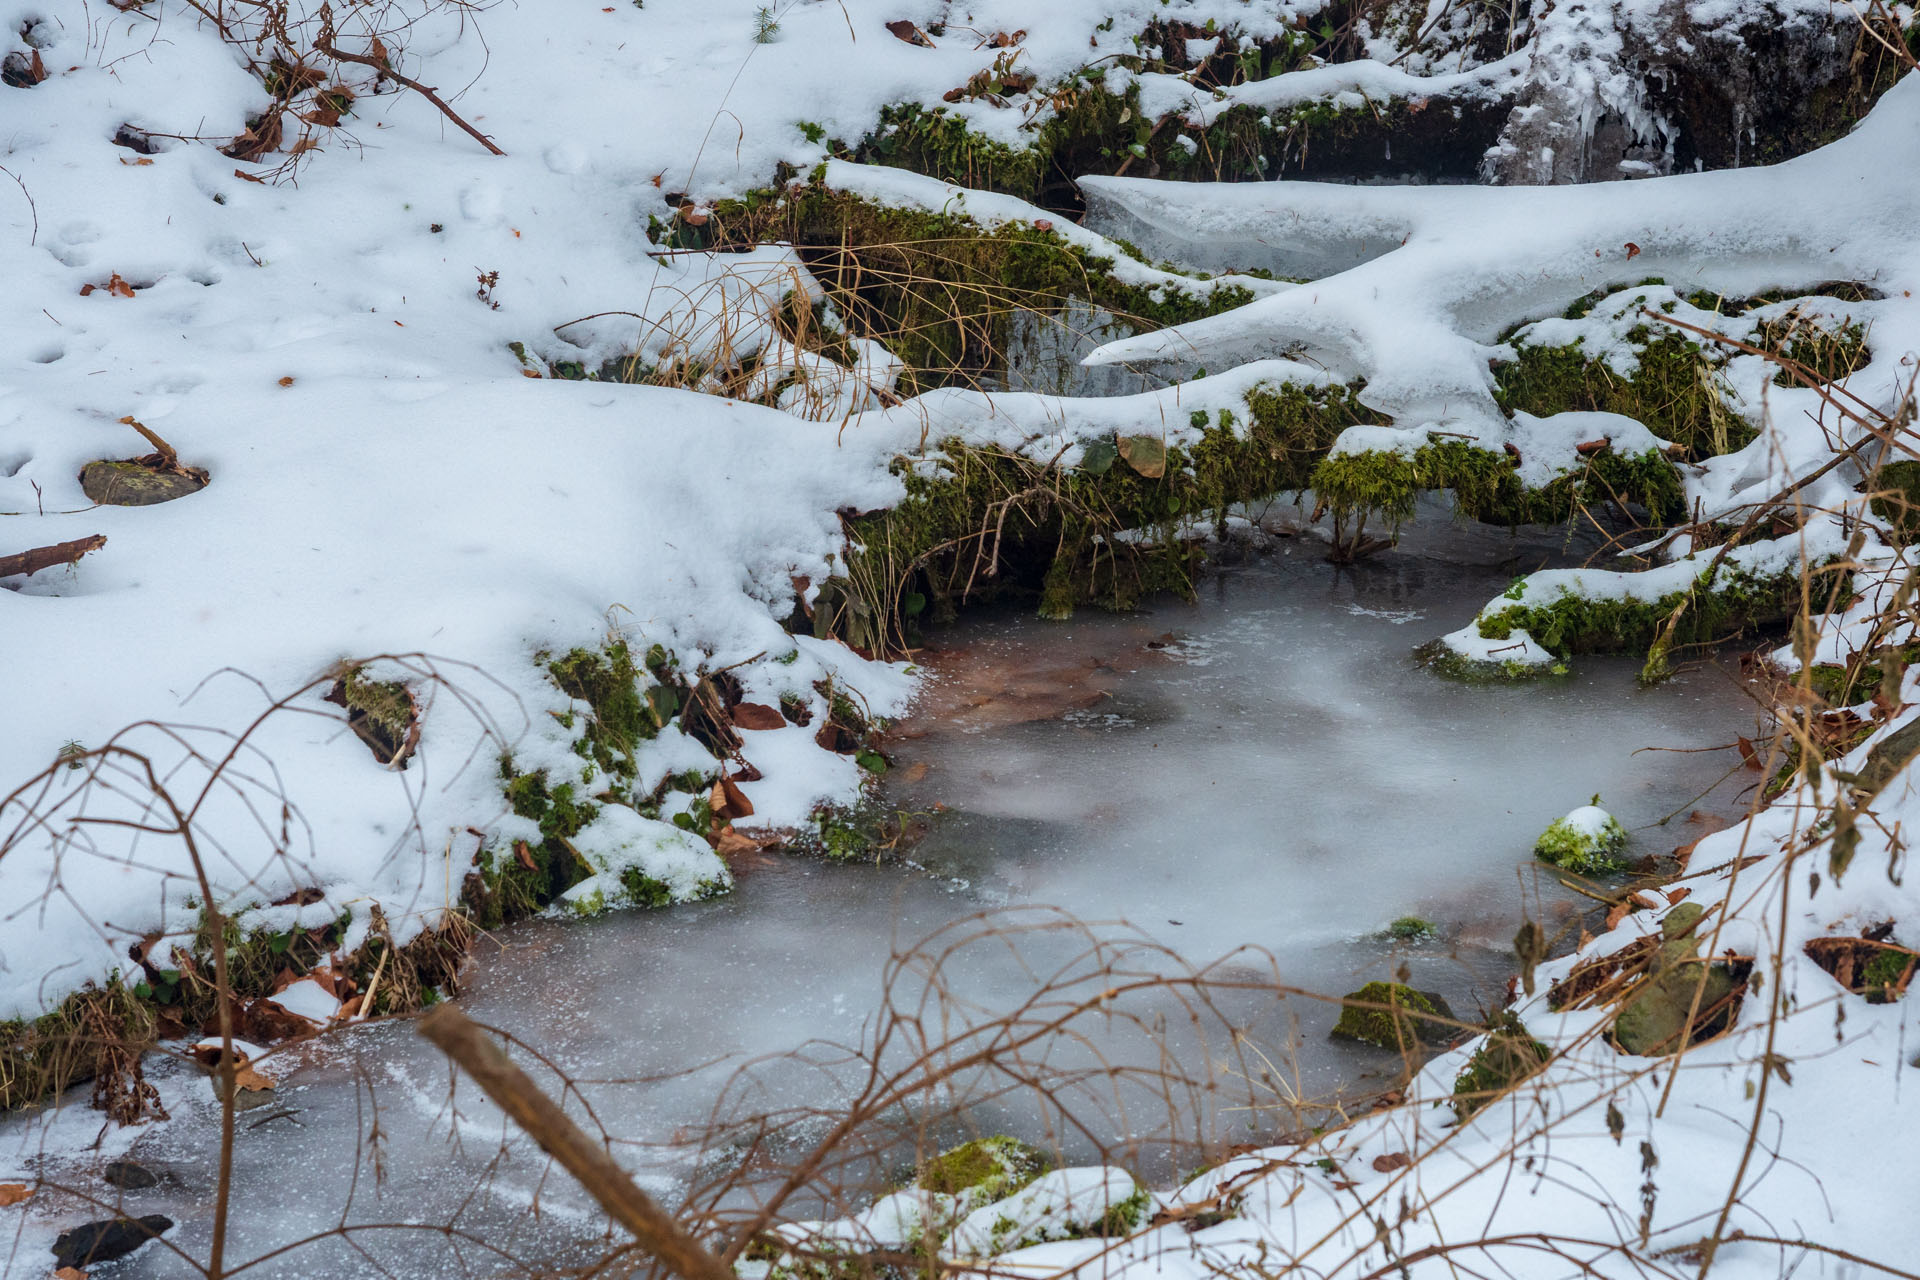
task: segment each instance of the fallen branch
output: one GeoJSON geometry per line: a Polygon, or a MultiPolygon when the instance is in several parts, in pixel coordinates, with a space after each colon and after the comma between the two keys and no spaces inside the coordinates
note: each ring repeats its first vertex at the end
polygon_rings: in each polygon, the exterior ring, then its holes
{"type": "Polygon", "coordinates": [[[444,1004],[421,1020],[418,1030],[468,1072],[494,1102],[568,1170],[614,1219],[621,1223],[668,1270],[686,1280],[739,1280],[735,1273],[641,1191],[604,1148],[578,1127],[480,1028],[455,1007],[444,1004]]]}
{"type": "Polygon", "coordinates": [[[32,549],[12,555],[0,556],[0,577],[31,575],[48,568],[77,563],[82,556],[105,545],[106,535],[95,534],[84,538],[32,549]]]}
{"type": "Polygon", "coordinates": [[[346,52],[337,46],[330,7],[323,5],[320,12],[321,29],[314,43],[315,50],[336,61],[369,67],[426,98],[448,119],[493,154],[503,156],[507,154],[489,138],[463,119],[431,88],[395,70],[386,58],[346,52]]]}

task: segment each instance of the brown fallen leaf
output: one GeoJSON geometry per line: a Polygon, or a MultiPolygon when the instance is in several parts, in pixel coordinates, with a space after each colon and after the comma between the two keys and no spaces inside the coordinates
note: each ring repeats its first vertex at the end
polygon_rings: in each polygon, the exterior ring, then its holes
{"type": "Polygon", "coordinates": [[[922,47],[931,48],[935,47],[932,41],[919,27],[909,20],[901,19],[885,23],[886,29],[897,38],[905,42],[922,47]]]}
{"type": "Polygon", "coordinates": [[[753,805],[733,779],[723,774],[715,783],[710,796],[710,807],[715,814],[727,820],[750,816],[754,813],[753,805]]]}
{"type": "Polygon", "coordinates": [[[739,857],[758,853],[760,848],[756,841],[740,833],[729,825],[721,829],[716,837],[715,852],[724,859],[730,860],[739,857]]]}
{"type": "Polygon", "coordinates": [[[1668,905],[1674,905],[1690,896],[1691,889],[1687,887],[1680,887],[1664,893],[1668,905]]]}
{"type": "Polygon", "coordinates": [[[1641,253],[1641,248],[1635,242],[1626,242],[1625,247],[1627,254],[1627,260],[1631,261],[1635,257],[1641,253]]]}
{"type": "Polygon", "coordinates": [[[776,707],[750,702],[741,702],[732,709],[732,718],[736,727],[749,730],[770,730],[785,727],[787,722],[785,718],[776,707]]]}
{"type": "Polygon", "coordinates": [[[1745,767],[1756,772],[1762,770],[1761,753],[1753,741],[1743,736],[1739,736],[1736,740],[1739,753],[1745,767]]]}
{"type": "Polygon", "coordinates": [[[1122,436],[1117,439],[1117,447],[1122,458],[1140,475],[1149,479],[1161,478],[1166,473],[1166,448],[1163,440],[1151,436],[1122,436]]]}
{"type": "Polygon", "coordinates": [[[57,1269],[53,1274],[56,1280],[89,1280],[89,1272],[69,1266],[64,1266],[57,1269]]]}
{"type": "Polygon", "coordinates": [[[35,1193],[35,1189],[20,1183],[0,1183],[0,1208],[10,1207],[30,1199],[35,1193]]]}
{"type": "Polygon", "coordinates": [[[513,844],[513,851],[517,861],[526,870],[531,872],[538,870],[537,864],[531,854],[528,843],[523,840],[516,840],[513,844]]]}
{"type": "Polygon", "coordinates": [[[1377,1172],[1387,1173],[1408,1166],[1412,1161],[1406,1152],[1394,1152],[1377,1156],[1372,1162],[1372,1168],[1377,1172]]]}
{"type": "Polygon", "coordinates": [[[1578,443],[1575,447],[1576,453],[1582,456],[1592,456],[1604,452],[1610,448],[1611,443],[1610,439],[1604,437],[1597,439],[1578,443]]]}
{"type": "Polygon", "coordinates": [[[252,1092],[273,1091],[274,1085],[272,1080],[248,1065],[241,1065],[237,1071],[235,1077],[235,1084],[241,1090],[252,1092]]]}
{"type": "Polygon", "coordinates": [[[901,778],[906,783],[917,783],[923,780],[927,775],[929,767],[925,760],[913,764],[903,771],[901,778]]]}

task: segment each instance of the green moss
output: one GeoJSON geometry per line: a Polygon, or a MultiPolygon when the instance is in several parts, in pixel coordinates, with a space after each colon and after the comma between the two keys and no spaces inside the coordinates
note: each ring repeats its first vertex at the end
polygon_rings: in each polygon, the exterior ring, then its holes
{"type": "Polygon", "coordinates": [[[1870,504],[1872,512],[1886,522],[1896,542],[1902,546],[1912,545],[1920,531],[1920,461],[1902,459],[1886,463],[1879,467],[1866,487],[1873,495],[1870,504]]]}
{"type": "Polygon", "coordinates": [[[1484,1041],[1474,1052],[1455,1080],[1452,1105],[1458,1119],[1464,1121],[1487,1103],[1539,1071],[1551,1056],[1550,1048],[1532,1038],[1521,1019],[1509,1012],[1495,1015],[1484,1041]]]}
{"type": "Polygon", "coordinates": [[[1572,669],[1566,662],[1557,660],[1547,664],[1538,664],[1517,660],[1494,661],[1470,657],[1455,649],[1442,638],[1430,641],[1415,649],[1413,656],[1419,665],[1441,677],[1473,684],[1510,683],[1568,676],[1572,669]]]}
{"type": "Polygon", "coordinates": [[[1909,952],[1893,948],[1880,949],[1862,968],[1859,980],[1862,989],[1869,1003],[1890,1003],[1901,998],[1904,989],[1901,985],[1915,965],[1915,957],[1909,952]]]}
{"type": "Polygon", "coordinates": [[[1328,504],[1338,518],[1379,513],[1395,528],[1411,516],[1419,493],[1435,490],[1452,490],[1460,514],[1483,522],[1509,525],[1558,523],[1571,519],[1577,511],[1615,501],[1633,503],[1645,509],[1653,522],[1665,522],[1685,512],[1681,483],[1672,462],[1657,451],[1623,455],[1607,449],[1586,457],[1542,487],[1529,489],[1519,478],[1509,455],[1450,438],[1423,444],[1410,454],[1396,451],[1368,451],[1327,456],[1312,473],[1311,486],[1328,504]]]}
{"type": "Polygon", "coordinates": [[[936,471],[907,458],[897,464],[908,494],[898,506],[850,521],[852,551],[843,577],[824,587],[813,617],[816,634],[839,636],[863,651],[889,655],[910,646],[922,610],[937,620],[951,617],[957,604],[1013,594],[1037,598],[1042,616],[1062,618],[1084,604],[1126,610],[1156,590],[1189,594],[1202,549],[1187,533],[1197,521],[1221,518],[1231,505],[1302,487],[1339,432],[1364,417],[1353,388],[1312,389],[1289,385],[1260,387],[1247,396],[1245,426],[1225,415],[1189,449],[1167,449],[1162,474],[1148,477],[1122,461],[1113,440],[1089,442],[1079,468],[1040,462],[1007,451],[948,441],[930,456],[940,464],[936,471]]]}
{"type": "Polygon", "coordinates": [[[1628,841],[1627,833],[1611,815],[1606,815],[1598,832],[1588,832],[1570,816],[1551,823],[1538,839],[1534,848],[1534,856],[1560,868],[1582,874],[1599,874],[1620,870],[1625,864],[1623,854],[1628,841]]]}
{"type": "Polygon", "coordinates": [[[1430,940],[1438,936],[1438,930],[1432,923],[1420,917],[1408,915],[1398,918],[1389,924],[1386,931],[1389,937],[1396,941],[1409,942],[1418,942],[1430,940]]]}
{"type": "Polygon", "coordinates": [[[930,1158],[918,1169],[914,1185],[924,1190],[964,1197],[975,1207],[1001,1200],[1023,1189],[1053,1166],[1043,1152],[1017,1139],[1002,1134],[969,1141],[930,1158]]]}
{"type": "Polygon", "coordinates": [[[587,705],[586,718],[575,746],[576,752],[596,763],[603,772],[630,780],[635,774],[634,754],[641,742],[652,739],[681,711],[682,692],[679,686],[645,679],[625,640],[613,639],[600,651],[578,648],[546,663],[552,681],[562,693],[587,705]]]}
{"type": "Polygon", "coordinates": [[[1089,301],[1135,329],[1157,328],[1221,312],[1253,300],[1242,285],[1196,282],[1193,288],[1133,285],[1114,278],[1115,259],[1070,243],[1042,219],[987,228],[964,216],[884,205],[813,182],[716,205],[698,229],[699,247],[741,248],[781,240],[797,245],[850,331],[882,341],[906,366],[902,388],[909,393],[940,385],[969,384],[984,370],[997,367],[1016,312],[1056,313],[1070,299],[1089,301]]]}
{"type": "Polygon", "coordinates": [[[1642,423],[1657,436],[1685,447],[1695,457],[1733,452],[1753,441],[1757,429],[1729,408],[1714,376],[1727,353],[1710,354],[1688,336],[1664,328],[1657,337],[1641,325],[1629,333],[1640,360],[1632,377],[1622,377],[1605,360],[1588,354],[1580,342],[1554,347],[1516,344],[1517,361],[1495,366],[1496,398],[1507,412],[1523,411],[1542,417],[1565,411],[1602,411],[1622,414],[1642,423]]]}
{"type": "Polygon", "coordinates": [[[1523,629],[1539,644],[1563,658],[1577,652],[1647,652],[1646,680],[1663,676],[1667,657],[1676,647],[1719,643],[1747,629],[1793,616],[1801,599],[1800,573],[1796,570],[1770,576],[1754,575],[1723,563],[1681,588],[1652,600],[1585,596],[1563,587],[1557,597],[1545,603],[1497,602],[1481,614],[1476,626],[1483,639],[1503,640],[1523,629]]]}
{"type": "Polygon", "coordinates": [[[1343,997],[1343,1009],[1330,1035],[1334,1037],[1405,1051],[1420,1043],[1440,1042],[1451,1038],[1453,1014],[1446,1001],[1436,993],[1419,991],[1403,984],[1391,982],[1372,982],[1343,997]]]}

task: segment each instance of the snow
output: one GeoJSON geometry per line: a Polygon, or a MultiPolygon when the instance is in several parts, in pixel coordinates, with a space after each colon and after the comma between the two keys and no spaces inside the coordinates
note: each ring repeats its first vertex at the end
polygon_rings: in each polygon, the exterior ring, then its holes
{"type": "MultiPolygon", "coordinates": [[[[502,810],[496,756],[577,769],[552,718],[569,710],[534,659],[616,633],[737,674],[755,698],[843,682],[884,715],[911,696],[910,674],[785,631],[799,577],[822,581],[844,552],[839,511],[884,507],[904,492],[888,464],[933,425],[1040,453],[1122,427],[1180,439],[1189,409],[1227,407],[1258,378],[1366,382],[1362,401],[1380,417],[1340,447],[1407,449],[1443,430],[1519,451],[1546,478],[1596,434],[1631,449],[1660,443],[1637,424],[1598,415],[1506,416],[1487,367],[1511,324],[1604,345],[1627,311],[1556,328],[1567,299],[1649,277],[1738,296],[1850,278],[1882,295],[1846,313],[1872,325],[1872,355],[1850,386],[1875,408],[1892,408],[1919,344],[1919,83],[1909,77],[1846,139],[1778,167],[1541,189],[1200,185],[1089,177],[1090,228],[1054,227],[1092,253],[1122,236],[1193,271],[1267,269],[1311,284],[1238,280],[1258,296],[1246,309],[1101,347],[1092,362],[1198,362],[1227,373],[1097,404],[954,391],[879,409],[896,371],[874,348],[846,371],[781,346],[768,317],[778,289],[813,289],[793,254],[774,247],[733,261],[649,254],[647,221],[827,162],[823,139],[857,140],[890,102],[930,101],[994,61],[979,34],[1026,29],[1022,66],[1047,83],[1121,52],[1152,16],[1243,21],[1250,36],[1288,28],[1294,8],[1139,0],[977,1],[928,49],[890,37],[883,22],[944,17],[934,0],[787,3],[760,44],[751,3],[420,10],[399,54],[507,153],[490,156],[417,94],[362,92],[350,122],[275,182],[218,151],[266,101],[233,49],[175,0],[100,13],[74,0],[0,0],[0,33],[30,30],[53,75],[31,90],[0,88],[0,501],[9,550],[105,533],[102,551],[0,590],[0,668],[10,673],[0,779],[33,784],[6,802],[0,1017],[33,1016],[81,984],[124,973],[131,941],[194,931],[204,875],[243,927],[351,917],[354,946],[379,910],[400,943],[443,920],[482,840],[525,834],[502,810]],[[779,409],[684,390],[527,378],[508,342],[549,358],[710,351],[723,340],[801,378],[779,409]],[[380,658],[428,699],[421,745],[405,773],[381,768],[320,699],[342,660],[380,658]],[[92,508],[76,485],[83,462],[146,452],[131,416],[213,474],[208,489],[163,507],[92,508]],[[194,813],[200,862],[152,824],[159,813],[141,761],[194,813]],[[66,742],[134,751],[106,774],[50,766],[66,742]],[[122,124],[154,134],[151,157],[111,143],[122,124]],[[64,805],[53,827],[23,820],[64,805]]],[[[1524,996],[1516,1011],[1558,1056],[1540,1082],[1456,1125],[1444,1103],[1471,1045],[1429,1063],[1401,1106],[1302,1144],[1236,1158],[1202,1182],[1238,1181],[1239,1216],[1210,1228],[1038,1245],[1010,1264],[1191,1277],[1310,1256],[1318,1274],[1358,1274],[1477,1237],[1550,1235],[1552,1248],[1500,1252],[1503,1275],[1638,1274],[1728,1221],[1714,1277],[1853,1276],[1852,1263],[1767,1239],[1818,1238],[1888,1261],[1920,1256],[1920,1227],[1889,1198],[1898,1170],[1863,1157],[1914,1125],[1903,1008],[1857,1002],[1804,955],[1806,941],[1920,913],[1898,833],[1920,823],[1920,796],[1906,773],[1878,793],[1850,869],[1828,863],[1823,804],[1900,721],[1693,854],[1695,901],[1720,903],[1704,949],[1747,948],[1767,983],[1747,996],[1732,1032],[1670,1064],[1621,1058],[1596,1032],[1599,1016],[1524,996]]],[[[1688,500],[1710,518],[1746,512],[1862,436],[1737,360],[1725,372],[1763,436],[1688,476],[1688,500]]],[[[1307,70],[1213,98],[1167,77],[1141,77],[1142,97],[1202,125],[1226,107],[1410,94],[1501,96],[1523,76],[1517,57],[1424,77],[1374,62],[1307,70]]],[[[954,1232],[966,1257],[1068,1232],[1135,1191],[1125,1172],[1066,1169],[954,1232]]],[[[711,851],[668,824],[609,807],[581,843],[605,898],[629,868],[693,897],[725,873],[711,851]]],[[[777,825],[858,793],[859,771],[787,729],[754,736],[756,818],[777,825]]],[[[1573,59],[1591,104],[1662,132],[1616,71],[1606,6],[1565,5],[1524,75],[1573,59]]],[[[831,160],[829,186],[996,225],[1045,217],[1020,201],[831,160]]],[[[1645,600],[1691,584],[1713,557],[1676,545],[1674,561],[1644,574],[1533,574],[1520,600],[1548,604],[1566,590],[1645,600]]],[[[1844,515],[1728,556],[1751,573],[1775,572],[1848,548],[1844,515]]],[[[1842,467],[1801,487],[1807,507],[1858,514],[1854,472],[1842,467]]],[[[987,137],[1020,142],[1023,113],[965,100],[949,109],[987,137]]],[[[642,751],[652,778],[704,759],[672,732],[642,751]]],[[[1163,290],[1211,288],[1177,272],[1122,261],[1122,279],[1163,290]]],[[[1897,558],[1875,544],[1861,573],[1869,599],[1904,576],[1897,558]]],[[[1870,643],[1859,610],[1820,643],[1836,654],[1870,643]]],[[[326,1007],[308,982],[281,994],[302,1012],[326,1007]]],[[[894,1205],[865,1226],[876,1237],[905,1229],[894,1205]]],[[[1656,922],[1633,917],[1601,950],[1656,922]]]]}
{"type": "Polygon", "coordinates": [[[958,1223],[941,1246],[944,1253],[964,1259],[990,1257],[1021,1247],[1072,1236],[1092,1234],[1107,1215],[1129,1203],[1144,1200],[1144,1193],[1126,1171],[1108,1166],[1063,1169],[1044,1174],[1020,1191],[1003,1200],[974,1210],[958,1223]]]}

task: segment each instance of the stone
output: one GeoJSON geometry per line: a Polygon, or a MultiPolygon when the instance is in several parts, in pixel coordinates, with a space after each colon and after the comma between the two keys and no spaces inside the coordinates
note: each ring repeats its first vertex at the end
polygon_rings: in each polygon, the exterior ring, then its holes
{"type": "Polygon", "coordinates": [[[110,1162],[103,1171],[103,1179],[111,1185],[130,1190],[144,1189],[156,1185],[160,1179],[154,1173],[132,1160],[122,1159],[110,1162]]]}
{"type": "Polygon", "coordinates": [[[1422,992],[1400,983],[1372,982],[1342,998],[1345,1006],[1331,1033],[1333,1038],[1353,1040],[1396,1050],[1410,1048],[1417,1042],[1444,1043],[1454,1037],[1454,1015],[1447,1002],[1436,992],[1422,992]],[[1362,1006],[1390,1006],[1385,1008],[1362,1006]]]}
{"type": "Polygon", "coordinates": [[[134,460],[96,460],[86,464],[78,477],[83,491],[90,500],[100,505],[131,506],[153,505],[182,498],[207,486],[206,472],[195,469],[173,471],[157,469],[134,460]]]}
{"type": "Polygon", "coordinates": [[[172,1228],[174,1224],[170,1218],[156,1214],[135,1219],[120,1217],[90,1222],[63,1232],[52,1247],[58,1267],[79,1269],[125,1256],[172,1228]]]}

